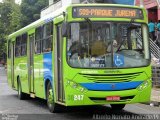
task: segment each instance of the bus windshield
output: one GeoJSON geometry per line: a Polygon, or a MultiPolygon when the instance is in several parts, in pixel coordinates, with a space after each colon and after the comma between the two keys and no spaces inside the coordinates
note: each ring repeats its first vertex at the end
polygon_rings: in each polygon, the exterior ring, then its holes
{"type": "Polygon", "coordinates": [[[69,34],[67,40],[67,59],[68,63],[71,67],[82,68],[123,68],[140,67],[149,65],[150,63],[149,45],[148,40],[148,32],[147,25],[145,24],[139,23],[135,23],[113,22],[91,22],[89,19],[88,21],[82,22],[70,23],[70,27],[69,34]]]}

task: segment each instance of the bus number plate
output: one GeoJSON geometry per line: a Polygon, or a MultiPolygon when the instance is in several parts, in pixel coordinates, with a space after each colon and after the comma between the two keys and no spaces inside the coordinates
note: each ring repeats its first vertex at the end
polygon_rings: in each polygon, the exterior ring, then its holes
{"type": "Polygon", "coordinates": [[[107,96],[106,99],[108,101],[116,101],[120,100],[120,96],[107,96]]]}

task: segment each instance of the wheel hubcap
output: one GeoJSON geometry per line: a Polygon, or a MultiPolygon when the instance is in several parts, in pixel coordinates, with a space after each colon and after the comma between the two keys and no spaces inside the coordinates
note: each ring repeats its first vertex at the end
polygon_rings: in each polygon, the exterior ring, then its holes
{"type": "Polygon", "coordinates": [[[48,98],[48,102],[50,105],[54,103],[53,94],[53,92],[51,88],[49,91],[48,98]]]}

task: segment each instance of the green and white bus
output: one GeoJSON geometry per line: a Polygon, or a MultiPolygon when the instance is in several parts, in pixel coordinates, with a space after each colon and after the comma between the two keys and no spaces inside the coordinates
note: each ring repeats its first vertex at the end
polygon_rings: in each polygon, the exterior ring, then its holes
{"type": "Polygon", "coordinates": [[[34,98],[36,97],[46,99],[50,112],[56,112],[60,110],[59,105],[68,106],[100,105],[110,104],[113,110],[114,109],[120,110],[124,108],[126,104],[146,102],[150,101],[151,87],[151,64],[148,34],[147,19],[147,13],[145,9],[139,7],[124,5],[102,4],[74,4],[65,8],[46,16],[10,35],[8,39],[8,58],[7,63],[8,83],[13,89],[17,90],[19,99],[23,99],[27,94],[34,98]]]}

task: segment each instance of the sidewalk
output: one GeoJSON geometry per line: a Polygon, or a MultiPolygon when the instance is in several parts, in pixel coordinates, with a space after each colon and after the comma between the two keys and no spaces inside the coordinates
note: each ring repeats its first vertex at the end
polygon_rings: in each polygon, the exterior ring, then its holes
{"type": "Polygon", "coordinates": [[[5,72],[7,72],[5,68],[5,67],[0,64],[0,76],[4,76],[5,74],[5,77],[7,73],[5,72]]]}
{"type": "Polygon", "coordinates": [[[151,96],[151,100],[150,105],[157,106],[159,106],[160,104],[160,88],[152,88],[151,96]]]}

